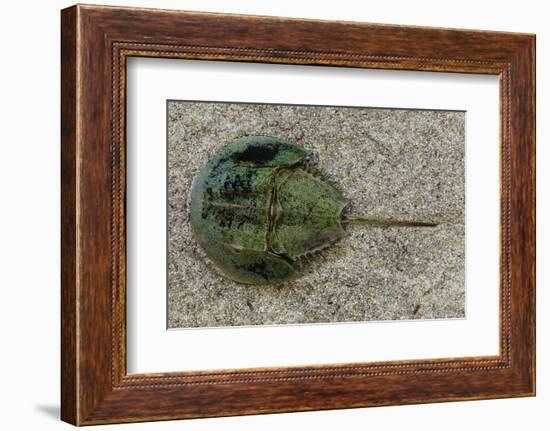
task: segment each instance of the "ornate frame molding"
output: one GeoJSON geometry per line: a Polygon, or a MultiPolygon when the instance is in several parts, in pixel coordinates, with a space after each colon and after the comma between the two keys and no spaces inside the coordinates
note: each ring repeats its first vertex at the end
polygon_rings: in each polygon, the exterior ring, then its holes
{"type": "Polygon", "coordinates": [[[62,11],[62,419],[74,424],[90,424],[383,405],[533,395],[535,374],[535,313],[534,76],[534,35],[362,24],[78,5],[62,11]],[[127,375],[126,371],[125,152],[126,58],[135,56],[254,62],[494,74],[500,76],[501,132],[501,210],[500,355],[493,357],[447,358],[428,360],[279,368],[127,375]],[[339,37],[307,39],[311,35],[335,34],[339,37]],[[204,31],[205,27],[218,29],[212,33],[204,31]],[[270,29],[260,34],[253,29],[270,29]]]}

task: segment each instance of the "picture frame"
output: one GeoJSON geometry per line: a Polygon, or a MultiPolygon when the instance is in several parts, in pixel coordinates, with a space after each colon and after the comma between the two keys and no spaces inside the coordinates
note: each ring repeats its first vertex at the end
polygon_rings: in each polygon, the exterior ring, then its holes
{"type": "Polygon", "coordinates": [[[535,396],[535,36],[528,34],[400,26],[86,5],[75,5],[61,12],[61,341],[61,418],[74,425],[84,425],[406,404],[528,396],[535,396]],[[435,359],[260,368],[133,374],[127,374],[126,353],[126,62],[129,57],[144,57],[380,69],[498,75],[500,91],[500,303],[499,355],[487,357],[468,356],[435,359]]]}

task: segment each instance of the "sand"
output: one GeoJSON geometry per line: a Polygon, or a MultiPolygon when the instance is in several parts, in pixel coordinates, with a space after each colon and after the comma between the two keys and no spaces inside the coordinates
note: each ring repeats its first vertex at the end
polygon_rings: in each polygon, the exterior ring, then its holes
{"type": "Polygon", "coordinates": [[[463,318],[465,314],[465,220],[464,150],[465,112],[388,109],[168,101],[168,328],[174,328],[374,321],[386,320],[463,318]],[[317,168],[327,180],[335,184],[352,203],[352,212],[370,217],[436,222],[439,226],[431,228],[396,228],[351,227],[348,236],[317,259],[301,278],[280,285],[254,286],[238,284],[219,275],[194,238],[189,221],[190,192],[193,179],[216,152],[234,138],[252,134],[276,136],[313,150],[317,168]]]}

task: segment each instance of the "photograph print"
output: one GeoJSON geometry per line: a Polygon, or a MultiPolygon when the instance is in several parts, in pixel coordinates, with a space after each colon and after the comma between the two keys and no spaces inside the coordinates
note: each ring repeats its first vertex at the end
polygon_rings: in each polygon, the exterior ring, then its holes
{"type": "Polygon", "coordinates": [[[465,111],[460,111],[167,100],[167,325],[169,329],[270,325],[319,324],[424,319],[459,319],[465,317],[465,111]]]}

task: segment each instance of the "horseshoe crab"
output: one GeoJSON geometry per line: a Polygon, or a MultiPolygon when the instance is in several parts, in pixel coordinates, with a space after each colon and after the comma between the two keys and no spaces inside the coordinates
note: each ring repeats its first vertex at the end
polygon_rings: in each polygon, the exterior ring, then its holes
{"type": "Polygon", "coordinates": [[[308,170],[303,162],[311,153],[302,147],[274,137],[264,136],[248,136],[235,140],[218,152],[206,165],[195,179],[192,189],[190,221],[197,240],[222,275],[237,282],[256,285],[282,282],[298,276],[303,272],[303,260],[332,245],[346,235],[345,225],[356,223],[374,226],[436,226],[432,223],[386,220],[375,220],[345,213],[349,203],[336,188],[308,170]]]}

